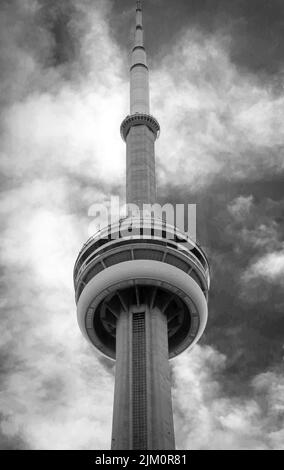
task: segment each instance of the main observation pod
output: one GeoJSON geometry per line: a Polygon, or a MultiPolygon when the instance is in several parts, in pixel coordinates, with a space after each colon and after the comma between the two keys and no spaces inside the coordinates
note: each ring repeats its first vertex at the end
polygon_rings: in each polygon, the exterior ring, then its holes
{"type": "Polygon", "coordinates": [[[103,229],[89,239],[80,252],[76,261],[74,271],[74,281],[76,296],[78,322],[82,332],[89,341],[106,356],[112,359],[116,359],[116,326],[117,320],[122,312],[128,312],[131,307],[154,309],[158,307],[167,318],[168,332],[169,358],[173,358],[187,348],[191,348],[202,335],[207,321],[207,302],[210,279],[208,261],[202,249],[176,228],[156,218],[126,218],[103,229]]]}

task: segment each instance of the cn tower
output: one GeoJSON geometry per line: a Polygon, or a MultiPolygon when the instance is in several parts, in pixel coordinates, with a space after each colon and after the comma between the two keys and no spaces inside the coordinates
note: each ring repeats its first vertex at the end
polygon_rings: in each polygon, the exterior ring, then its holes
{"type": "Polygon", "coordinates": [[[203,250],[176,227],[144,210],[145,204],[152,206],[156,201],[155,145],[160,129],[158,121],[150,114],[149,95],[149,73],[143,38],[142,11],[141,1],[136,2],[136,30],[130,70],[130,113],[121,124],[121,135],[126,144],[126,201],[130,207],[127,217],[102,229],[85,243],[76,260],[74,271],[74,280],[78,322],[83,335],[104,355],[116,361],[112,438],[111,449],[116,450],[171,450],[175,448],[169,359],[173,358],[197,342],[205,329],[208,311],[209,265],[203,250]],[[130,210],[134,203],[140,210],[139,214],[130,210]]]}

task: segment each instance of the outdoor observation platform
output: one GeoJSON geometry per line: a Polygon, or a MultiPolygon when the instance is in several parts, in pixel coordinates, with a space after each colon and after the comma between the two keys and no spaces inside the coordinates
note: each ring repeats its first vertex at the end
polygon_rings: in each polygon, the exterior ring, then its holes
{"type": "Polygon", "coordinates": [[[81,329],[86,338],[104,354],[112,359],[116,359],[116,324],[121,312],[128,311],[131,306],[143,307],[144,304],[148,309],[159,308],[167,318],[169,357],[172,358],[197,342],[204,330],[207,319],[207,303],[210,280],[208,261],[202,249],[176,228],[157,219],[149,218],[126,218],[101,230],[87,241],[81,250],[75,263],[74,276],[78,321],[81,329]]]}

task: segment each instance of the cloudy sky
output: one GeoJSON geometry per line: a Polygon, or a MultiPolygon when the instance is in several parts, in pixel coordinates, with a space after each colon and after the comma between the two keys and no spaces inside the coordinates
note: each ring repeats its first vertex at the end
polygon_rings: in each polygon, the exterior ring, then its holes
{"type": "MultiPolygon", "coordinates": [[[[284,449],[284,376],[283,372],[284,202],[283,176],[284,172],[284,57],[284,2],[280,0],[144,0],[144,15],[148,56],[151,69],[151,111],[159,120],[162,131],[156,149],[160,202],[197,203],[198,237],[209,257],[212,269],[209,322],[203,338],[190,354],[186,352],[172,362],[174,411],[177,447],[181,449],[284,449]]],[[[89,208],[93,203],[108,201],[111,195],[124,197],[125,147],[119,135],[120,122],[128,112],[128,62],[134,27],[134,0],[0,0],[0,97],[1,259],[1,338],[0,448],[5,449],[104,449],[110,446],[114,376],[113,363],[101,358],[82,336],[76,322],[72,275],[74,261],[82,244],[90,234],[89,208]]]]}

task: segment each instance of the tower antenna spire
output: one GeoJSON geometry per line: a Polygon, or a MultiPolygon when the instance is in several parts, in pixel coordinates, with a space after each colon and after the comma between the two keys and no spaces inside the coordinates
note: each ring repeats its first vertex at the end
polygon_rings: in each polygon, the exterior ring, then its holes
{"type": "MultiPolygon", "coordinates": [[[[141,28],[142,32],[143,30],[142,11],[142,4],[141,0],[137,0],[136,5],[136,32],[137,30],[137,29],[141,28]]],[[[142,36],[142,44],[140,45],[143,45],[143,33],[142,36]]]]}
{"type": "Polygon", "coordinates": [[[159,134],[160,129],[158,121],[154,117],[150,115],[149,71],[147,63],[147,57],[144,45],[142,15],[142,5],[140,0],[136,1],[136,24],[134,45],[131,55],[130,78],[130,114],[124,120],[121,125],[121,135],[127,146],[126,200],[127,204],[135,204],[141,211],[144,204],[154,204],[156,200],[155,150],[154,149],[154,143],[159,134]],[[134,145],[139,147],[141,153],[139,157],[135,156],[135,152],[134,145]]]}

